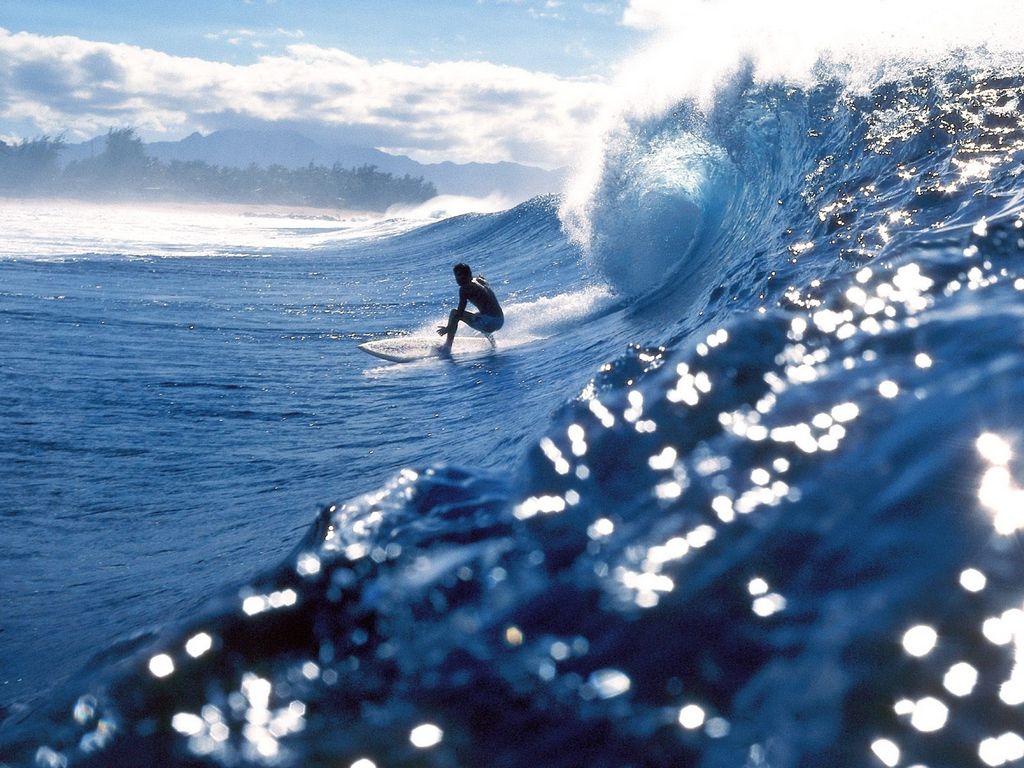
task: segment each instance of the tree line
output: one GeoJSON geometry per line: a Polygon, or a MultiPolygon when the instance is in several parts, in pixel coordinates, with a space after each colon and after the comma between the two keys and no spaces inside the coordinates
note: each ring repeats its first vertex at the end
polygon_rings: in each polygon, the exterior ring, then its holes
{"type": "Polygon", "coordinates": [[[221,167],[201,161],[172,161],[167,164],[146,154],[144,145],[131,127],[109,130],[103,152],[93,157],[60,165],[60,154],[66,146],[63,137],[42,137],[13,144],[0,141],[0,194],[36,196],[47,195],[91,199],[193,200],[298,205],[382,211],[394,204],[417,204],[438,195],[435,186],[421,177],[395,176],[370,165],[347,169],[336,163],[330,168],[313,164],[293,170],[277,164],[264,168],[253,164],[246,168],[221,167]]]}

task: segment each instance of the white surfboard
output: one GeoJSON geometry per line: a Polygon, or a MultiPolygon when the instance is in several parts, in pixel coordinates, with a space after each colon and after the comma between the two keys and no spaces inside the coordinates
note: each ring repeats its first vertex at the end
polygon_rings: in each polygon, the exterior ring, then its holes
{"type": "Polygon", "coordinates": [[[456,336],[450,353],[442,351],[443,339],[438,336],[402,336],[374,340],[358,345],[358,348],[371,355],[393,362],[410,362],[450,354],[455,357],[490,352],[494,347],[488,339],[480,336],[456,336]]]}

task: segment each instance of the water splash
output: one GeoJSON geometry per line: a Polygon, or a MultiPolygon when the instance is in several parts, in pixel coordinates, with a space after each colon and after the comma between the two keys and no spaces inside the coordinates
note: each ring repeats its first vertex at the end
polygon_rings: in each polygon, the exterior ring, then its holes
{"type": "MultiPolygon", "coordinates": [[[[925,67],[935,74],[990,67],[1008,70],[1024,62],[1020,37],[1003,22],[1015,13],[1013,2],[994,0],[969,8],[961,3],[902,3],[895,6],[874,0],[839,18],[803,0],[769,4],[730,0],[725,2],[634,0],[625,11],[624,23],[653,32],[650,45],[622,65],[587,155],[576,167],[560,211],[566,231],[583,248],[614,289],[631,296],[649,290],[693,256],[694,246],[726,215],[751,215],[732,201],[751,182],[762,192],[764,167],[744,166],[738,154],[780,154],[780,147],[769,139],[747,153],[736,142],[749,145],[761,128],[743,114],[747,94],[775,89],[812,91],[822,85],[839,86],[839,99],[869,94],[887,83],[906,82],[912,70],[925,67]]],[[[790,134],[785,154],[798,154],[805,137],[790,134]]],[[[788,132],[783,124],[770,131],[780,136],[788,132]]],[[[982,173],[984,169],[973,165],[964,172],[982,173]]],[[[768,113],[756,118],[763,121],[779,116],[768,113]]]]}

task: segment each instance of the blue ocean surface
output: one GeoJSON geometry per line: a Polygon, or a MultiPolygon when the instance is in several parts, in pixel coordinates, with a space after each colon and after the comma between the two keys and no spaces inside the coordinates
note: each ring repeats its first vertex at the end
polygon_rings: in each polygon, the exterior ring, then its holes
{"type": "Polygon", "coordinates": [[[1024,260],[1022,71],[953,63],[887,75],[860,92],[829,76],[800,86],[737,76],[711,105],[688,101],[622,121],[585,195],[535,199],[501,213],[462,215],[423,225],[308,222],[225,243],[185,230],[180,242],[115,239],[75,250],[73,237],[0,260],[0,606],[0,764],[7,766],[609,766],[793,767],[1017,765],[1024,757],[1024,485],[1024,260]],[[450,265],[463,260],[489,279],[507,310],[496,352],[397,366],[358,351],[362,341],[433,328],[456,298],[450,265]]]}

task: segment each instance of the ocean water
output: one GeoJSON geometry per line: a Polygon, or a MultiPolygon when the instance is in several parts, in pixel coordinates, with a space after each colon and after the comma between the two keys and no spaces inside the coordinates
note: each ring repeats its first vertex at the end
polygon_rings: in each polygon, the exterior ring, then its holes
{"type": "Polygon", "coordinates": [[[1022,189],[1024,71],[1012,58],[882,68],[866,83],[824,69],[802,83],[741,68],[709,99],[680,96],[656,108],[618,112],[575,190],[499,212],[416,222],[220,222],[212,231],[261,227],[254,237],[148,232],[29,243],[0,259],[0,489],[2,606],[0,763],[10,766],[700,766],[706,768],[836,766],[1005,766],[1024,761],[1024,465],[1024,205],[1022,189]],[[449,266],[464,259],[489,279],[509,311],[496,353],[406,365],[381,364],[355,349],[364,340],[433,327],[455,297],[449,266]]]}

